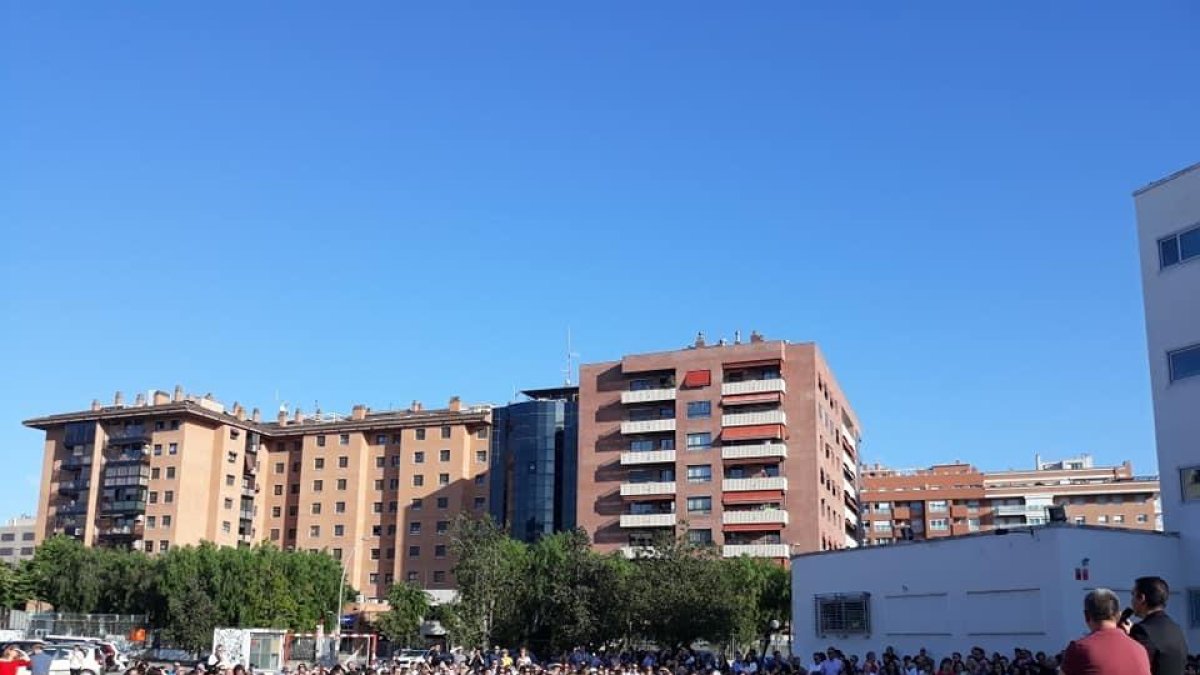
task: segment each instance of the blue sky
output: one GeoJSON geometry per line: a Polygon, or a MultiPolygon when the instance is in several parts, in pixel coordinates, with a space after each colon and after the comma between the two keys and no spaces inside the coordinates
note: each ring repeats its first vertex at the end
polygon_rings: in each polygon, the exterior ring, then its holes
{"type": "Polygon", "coordinates": [[[3,329],[0,333],[0,454],[10,474],[0,516],[34,509],[41,436],[18,423],[29,416],[86,407],[93,397],[176,385],[270,411],[279,397],[307,409],[442,403],[455,393],[472,402],[507,400],[514,389],[560,382],[568,325],[584,362],[681,346],[701,329],[712,339],[757,329],[769,337],[819,341],[865,424],[867,458],[905,467],[963,458],[988,469],[1031,465],[1034,456],[1091,452],[1103,463],[1132,459],[1140,473],[1155,470],[1131,190],[1198,160],[1200,9],[1195,3],[737,3],[643,3],[163,3],[5,2],[0,12],[0,253],[3,329]]]}

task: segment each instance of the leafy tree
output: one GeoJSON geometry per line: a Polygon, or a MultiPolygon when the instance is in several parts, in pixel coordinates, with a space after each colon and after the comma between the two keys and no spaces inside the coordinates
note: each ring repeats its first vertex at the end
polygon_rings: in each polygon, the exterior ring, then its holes
{"type": "Polygon", "coordinates": [[[494,638],[511,644],[520,638],[523,631],[517,618],[525,561],[526,548],[524,544],[508,537],[490,517],[473,518],[463,513],[454,523],[450,547],[456,561],[453,570],[459,587],[459,601],[453,611],[453,624],[458,639],[465,644],[476,644],[488,649],[494,638]]]}
{"type": "Polygon", "coordinates": [[[424,617],[430,614],[430,596],[417,585],[405,582],[395,584],[389,589],[388,598],[389,609],[376,619],[375,626],[394,644],[411,645],[415,638],[419,638],[420,627],[424,617]]]}

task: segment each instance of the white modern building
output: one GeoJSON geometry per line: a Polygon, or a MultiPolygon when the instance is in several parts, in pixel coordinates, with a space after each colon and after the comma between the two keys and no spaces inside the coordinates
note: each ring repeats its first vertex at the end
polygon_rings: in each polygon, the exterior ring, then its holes
{"type": "Polygon", "coordinates": [[[926,648],[937,658],[977,646],[1009,654],[1015,646],[1055,653],[1086,632],[1082,617],[1082,600],[1088,591],[1105,586],[1127,598],[1135,577],[1161,575],[1173,588],[1167,611],[1185,628],[1192,651],[1200,647],[1200,167],[1200,163],[1135,192],[1155,418],[1164,533],[1093,527],[1054,522],[1045,525],[1001,528],[986,533],[877,547],[806,554],[792,557],[793,653],[808,654],[832,645],[859,656],[891,646],[903,654],[926,648]]]}

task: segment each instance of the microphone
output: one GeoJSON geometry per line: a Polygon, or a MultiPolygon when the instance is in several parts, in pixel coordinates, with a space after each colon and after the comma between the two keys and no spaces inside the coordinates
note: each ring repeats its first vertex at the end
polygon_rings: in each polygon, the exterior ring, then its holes
{"type": "Polygon", "coordinates": [[[1125,608],[1121,614],[1117,625],[1121,625],[1129,622],[1134,613],[1134,610],[1130,608],[1125,608]]]}

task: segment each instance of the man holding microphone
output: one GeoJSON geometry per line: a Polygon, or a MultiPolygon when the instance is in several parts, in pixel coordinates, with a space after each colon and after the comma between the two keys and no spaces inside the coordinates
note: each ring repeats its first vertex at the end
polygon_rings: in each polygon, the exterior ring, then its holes
{"type": "Polygon", "coordinates": [[[1119,626],[1146,649],[1151,667],[1151,675],[1183,675],[1188,653],[1188,649],[1183,631],[1165,612],[1169,591],[1168,583],[1160,577],[1149,576],[1136,579],[1132,593],[1132,610],[1141,620],[1135,625],[1126,619],[1119,626]]]}

